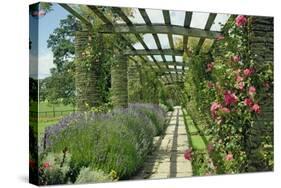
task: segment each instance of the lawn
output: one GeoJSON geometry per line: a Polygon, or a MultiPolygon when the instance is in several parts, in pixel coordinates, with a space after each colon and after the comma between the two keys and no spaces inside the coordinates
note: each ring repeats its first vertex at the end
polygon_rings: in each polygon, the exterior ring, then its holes
{"type": "Polygon", "coordinates": [[[31,118],[30,121],[30,126],[32,126],[35,130],[38,126],[38,137],[43,136],[44,132],[46,127],[54,125],[59,122],[60,119],[65,116],[71,112],[74,108],[74,106],[73,105],[55,104],[54,106],[51,104],[47,102],[40,102],[39,105],[39,109],[37,109],[37,103],[31,103],[30,107],[30,111],[31,111],[35,112],[39,110],[39,113],[38,124],[37,126],[36,121],[32,121],[32,119],[36,118],[36,116],[31,118]],[[70,112],[62,112],[64,111],[68,111],[69,110],[70,112]],[[55,117],[53,111],[53,109],[55,112],[55,117]],[[47,113],[42,113],[42,112],[46,112],[47,113]]]}

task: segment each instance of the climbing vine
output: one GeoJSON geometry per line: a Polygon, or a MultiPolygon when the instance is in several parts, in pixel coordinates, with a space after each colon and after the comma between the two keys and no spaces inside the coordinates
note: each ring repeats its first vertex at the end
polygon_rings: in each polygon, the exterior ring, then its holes
{"type": "MultiPolygon", "coordinates": [[[[272,147],[272,136],[270,140],[272,124],[268,131],[264,132],[259,131],[259,137],[255,138],[250,134],[257,131],[257,127],[262,128],[258,120],[266,117],[266,104],[272,104],[273,92],[273,68],[271,63],[258,63],[251,58],[251,51],[250,36],[251,32],[252,18],[244,16],[231,17],[224,27],[223,34],[216,40],[212,51],[208,54],[201,54],[191,56],[190,73],[187,77],[187,81],[185,84],[185,90],[190,102],[197,111],[208,116],[204,118],[210,123],[205,128],[207,135],[211,135],[209,143],[213,149],[210,154],[215,165],[216,173],[234,173],[251,171],[268,170],[272,168],[273,164],[272,147]],[[253,167],[253,160],[259,160],[261,165],[253,167]]],[[[263,130],[267,125],[263,125],[263,130]]]]}

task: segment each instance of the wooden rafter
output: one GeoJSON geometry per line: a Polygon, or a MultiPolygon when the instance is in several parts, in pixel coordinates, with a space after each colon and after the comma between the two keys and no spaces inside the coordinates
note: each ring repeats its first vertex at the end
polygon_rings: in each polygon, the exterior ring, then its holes
{"type": "Polygon", "coordinates": [[[123,53],[126,55],[138,56],[147,55],[172,55],[179,56],[183,54],[183,51],[182,50],[178,50],[164,49],[161,50],[157,49],[152,49],[148,50],[133,50],[135,51],[129,50],[127,50],[123,53]]]}
{"type": "MultiPolygon", "coordinates": [[[[163,13],[164,21],[166,25],[171,25],[170,12],[168,10],[164,10],[162,11],[163,13]]],[[[168,35],[169,44],[171,49],[174,50],[174,47],[173,36],[170,32],[168,35]]],[[[174,61],[176,61],[175,55],[172,55],[173,62],[174,61]]],[[[177,72],[176,66],[174,67],[177,72]]]]}
{"type": "Polygon", "coordinates": [[[76,11],[68,5],[66,4],[65,4],[60,3],[58,4],[70,13],[81,21],[81,22],[90,27],[92,27],[92,25],[87,19],[82,16],[76,11]]]}
{"type": "MultiPolygon", "coordinates": [[[[191,21],[192,17],[192,12],[185,12],[184,29],[185,28],[190,28],[191,21]]],[[[183,41],[183,49],[185,52],[187,48],[188,36],[184,36],[183,41]]]]}
{"type": "MultiPolygon", "coordinates": [[[[164,24],[159,24],[152,23],[145,9],[140,8],[138,9],[146,24],[134,24],[129,18],[120,8],[114,7],[110,9],[115,13],[126,23],[122,24],[114,23],[109,19],[106,16],[97,6],[88,6],[102,21],[104,24],[99,28],[98,32],[103,33],[110,33],[117,34],[127,45],[129,49],[122,49],[125,55],[128,55],[131,60],[135,62],[138,67],[142,65],[147,64],[152,68],[154,72],[159,72],[169,81],[168,77],[165,75],[170,75],[170,80],[172,84],[175,80],[182,79],[185,72],[185,64],[181,62],[176,62],[176,56],[182,56],[183,52],[187,50],[188,37],[200,37],[199,41],[195,50],[196,53],[199,53],[206,39],[214,39],[221,34],[217,31],[209,31],[217,15],[217,14],[211,12],[206,23],[204,29],[192,28],[190,26],[192,18],[192,12],[185,12],[184,26],[174,25],[171,22],[170,12],[167,10],[161,10],[164,18],[164,24]],[[149,49],[147,45],[140,34],[144,34],[149,32],[153,37],[157,47],[157,49],[149,49]],[[122,34],[128,34],[134,34],[136,38],[144,48],[143,50],[135,48],[132,43],[122,34]],[[183,35],[183,50],[175,49],[173,38],[173,35],[183,35]],[[157,34],[167,34],[169,41],[170,49],[163,49],[159,38],[157,34]],[[163,61],[157,61],[154,55],[160,55],[163,61]],[[167,61],[165,55],[172,55],[172,61],[167,61]],[[141,62],[137,61],[133,56],[140,56],[141,62]],[[152,62],[145,56],[150,56],[153,62],[152,62]],[[155,64],[158,68],[158,70],[155,69],[155,64]],[[168,68],[174,65],[174,68],[168,68]],[[177,66],[181,66],[179,70],[177,66]]],[[[60,4],[60,5],[87,26],[92,27],[91,22],[70,6],[66,4],[60,4]]],[[[115,46],[120,49],[116,43],[115,46]]]]}
{"type": "MultiPolygon", "coordinates": [[[[112,22],[95,6],[88,6],[88,8],[89,8],[102,20],[105,24],[113,26],[112,22]]],[[[121,39],[125,41],[127,45],[131,50],[132,51],[136,51],[136,50],[130,42],[123,36],[119,34],[118,34],[121,39]]],[[[157,64],[157,62],[155,58],[153,56],[153,60],[156,62],[156,66],[157,65],[160,70],[161,68],[161,66],[157,64]]],[[[141,58],[143,63],[145,62],[145,60],[142,56],[141,58]]],[[[154,68],[151,65],[152,70],[155,72],[156,72],[154,68]]],[[[137,61],[132,59],[134,58],[129,58],[131,59],[135,62],[137,61]]]]}
{"type": "MultiPolygon", "coordinates": [[[[114,13],[118,14],[119,18],[120,16],[121,18],[128,26],[132,26],[134,24],[131,21],[122,10],[121,8],[117,7],[113,7],[112,10],[114,13]]],[[[137,33],[135,33],[135,36],[137,39],[142,45],[147,52],[149,52],[149,49],[145,42],[143,40],[141,36],[137,33]]],[[[153,55],[149,56],[151,57],[153,61],[157,64],[158,68],[160,68],[160,65],[159,67],[156,59],[155,59],[153,55]]],[[[134,50],[130,52],[134,52],[137,50],[134,50]]]]}
{"type": "MultiPolygon", "coordinates": [[[[210,13],[210,14],[206,23],[204,30],[209,31],[217,15],[216,13],[210,13]]],[[[202,39],[201,37],[197,45],[195,52],[198,53],[199,53],[202,46],[206,38],[202,37],[202,39]]]]}
{"type": "MultiPolygon", "coordinates": [[[[138,9],[140,13],[146,24],[145,25],[149,26],[153,26],[153,25],[145,9],[140,9],[142,8],[138,9]]],[[[152,35],[156,44],[158,49],[161,51],[162,49],[160,41],[158,36],[157,33],[152,33],[152,35]]],[[[164,62],[165,60],[166,62],[166,59],[164,55],[165,54],[160,54],[164,62]]],[[[172,80],[172,76],[170,75],[171,80],[172,80]]]]}
{"type": "MultiPolygon", "coordinates": [[[[186,65],[182,62],[167,61],[166,62],[162,61],[163,62],[159,61],[157,62],[161,65],[165,64],[170,65],[180,66],[184,66],[186,65]]],[[[151,62],[146,62],[149,63],[153,63],[151,62]]]]}
{"type": "Polygon", "coordinates": [[[99,32],[104,33],[119,33],[124,34],[133,33],[141,33],[162,34],[171,34],[187,36],[196,37],[202,37],[212,39],[214,39],[220,35],[221,33],[217,31],[209,31],[197,28],[186,28],[182,26],[175,25],[157,24],[150,25],[144,24],[134,24],[133,26],[129,26],[125,24],[117,24],[115,25],[104,25],[100,28],[99,32]]]}

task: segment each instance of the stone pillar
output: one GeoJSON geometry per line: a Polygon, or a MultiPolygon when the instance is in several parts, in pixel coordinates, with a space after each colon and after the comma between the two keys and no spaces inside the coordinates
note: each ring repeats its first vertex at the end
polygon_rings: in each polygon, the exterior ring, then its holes
{"type": "MultiPolygon", "coordinates": [[[[262,105],[261,103],[262,114],[256,117],[256,119],[249,129],[247,135],[247,144],[246,151],[248,162],[247,171],[251,172],[272,170],[264,159],[263,155],[269,151],[273,153],[273,90],[271,87],[272,96],[267,96],[261,101],[265,101],[262,105]],[[269,146],[269,147],[265,149],[264,144],[269,146]],[[267,143],[262,143],[266,140],[264,139],[267,138],[267,143]],[[270,148],[271,144],[272,148],[270,148]]],[[[273,66],[273,17],[261,17],[255,16],[250,18],[249,33],[249,39],[250,59],[255,65],[258,69],[263,66],[273,66]]]]}
{"type": "Polygon", "coordinates": [[[76,94],[76,98],[77,102],[76,102],[78,110],[84,111],[88,110],[92,107],[100,106],[101,102],[101,89],[99,84],[101,61],[101,57],[100,53],[97,53],[97,49],[102,47],[102,38],[95,34],[84,28],[82,31],[77,31],[75,41],[75,76],[76,94]]]}
{"type": "Polygon", "coordinates": [[[141,102],[141,94],[142,90],[141,79],[140,81],[141,74],[138,66],[134,63],[129,61],[128,66],[128,99],[129,103],[137,103],[141,102]]]}
{"type": "Polygon", "coordinates": [[[111,67],[111,98],[113,106],[113,107],[118,108],[127,108],[128,106],[128,77],[127,79],[128,73],[128,57],[122,54],[122,52],[116,52],[114,58],[115,60],[111,67]]]}

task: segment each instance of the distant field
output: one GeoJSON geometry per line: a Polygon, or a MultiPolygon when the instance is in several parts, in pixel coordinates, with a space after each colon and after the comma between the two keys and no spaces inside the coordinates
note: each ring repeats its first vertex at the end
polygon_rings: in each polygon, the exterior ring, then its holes
{"type": "Polygon", "coordinates": [[[40,102],[39,105],[39,109],[37,109],[37,103],[32,103],[30,106],[30,111],[36,111],[38,110],[39,112],[54,111],[52,110],[57,111],[61,111],[72,110],[76,108],[72,105],[57,104],[53,105],[47,102],[40,102]]]}
{"type": "Polygon", "coordinates": [[[30,111],[32,112],[30,120],[30,126],[31,126],[35,129],[39,128],[38,129],[38,135],[41,136],[43,135],[46,127],[54,125],[59,122],[60,119],[67,115],[75,110],[75,107],[72,105],[57,104],[53,105],[46,102],[40,102],[39,104],[39,108],[38,108],[36,103],[31,104],[30,107],[30,111]],[[38,125],[36,125],[36,120],[38,117],[38,125]]]}

